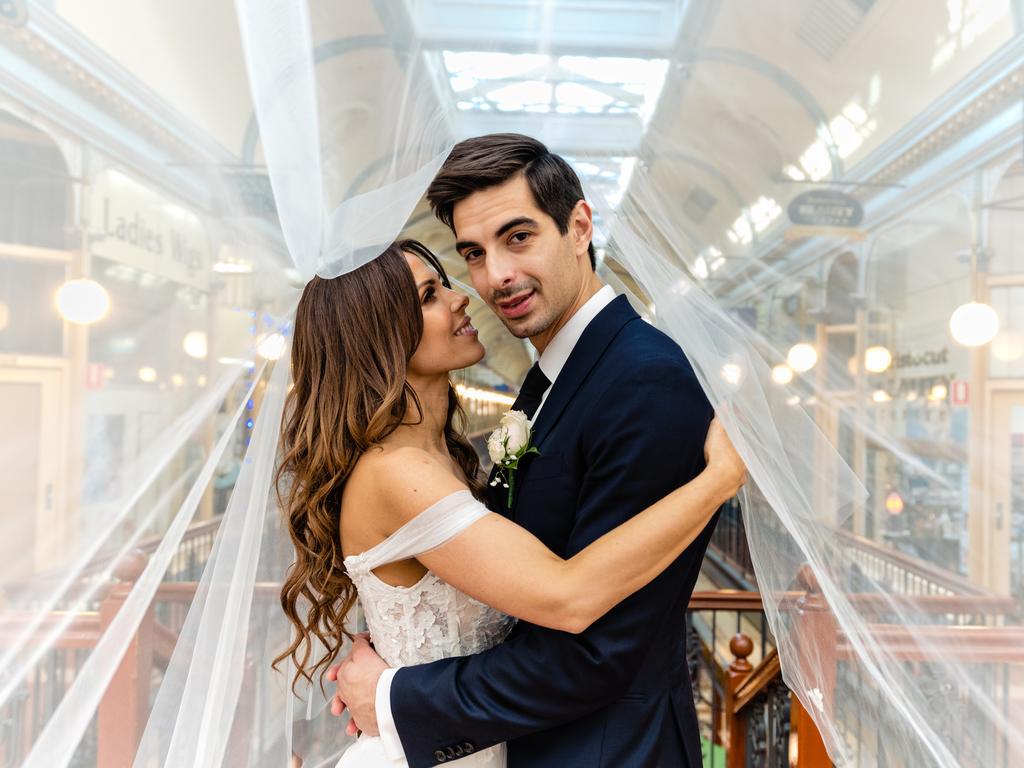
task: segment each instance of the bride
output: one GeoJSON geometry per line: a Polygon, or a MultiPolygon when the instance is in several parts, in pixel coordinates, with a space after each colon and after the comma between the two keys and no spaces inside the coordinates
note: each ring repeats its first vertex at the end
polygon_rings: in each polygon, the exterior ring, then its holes
{"type": "MultiPolygon", "coordinates": [[[[408,240],[393,244],[380,257],[357,270],[330,280],[315,278],[306,286],[297,310],[291,363],[294,386],[288,397],[282,434],[283,457],[276,482],[297,556],[281,590],[282,606],[298,634],[274,664],[291,657],[297,670],[293,684],[323,674],[350,635],[343,622],[359,597],[376,651],[392,667],[478,652],[501,642],[517,618],[565,632],[580,633],[612,607],[653,580],[698,536],[720,505],[738,492],[746,470],[718,422],[712,422],[704,447],[708,466],[699,476],[564,561],[529,532],[483,506],[485,485],[476,451],[455,424],[462,413],[449,374],[479,362],[486,352],[465,312],[469,299],[453,290],[439,260],[423,244],[408,240]],[[327,652],[313,658],[321,643],[327,652]]],[[[391,766],[379,738],[364,735],[344,753],[338,768],[391,766]]],[[[500,768],[506,764],[503,744],[465,756],[459,765],[500,768]]]]}

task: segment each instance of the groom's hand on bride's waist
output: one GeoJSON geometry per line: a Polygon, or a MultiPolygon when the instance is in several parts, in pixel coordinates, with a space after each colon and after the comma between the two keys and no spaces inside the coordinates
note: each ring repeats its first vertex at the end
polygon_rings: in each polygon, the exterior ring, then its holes
{"type": "Polygon", "coordinates": [[[343,659],[340,664],[333,666],[327,671],[327,679],[336,682],[337,692],[331,702],[331,712],[338,717],[347,709],[352,717],[346,729],[350,735],[355,735],[358,730],[371,736],[379,735],[375,704],[377,683],[388,665],[375,653],[366,634],[357,635],[348,656],[343,659]]]}

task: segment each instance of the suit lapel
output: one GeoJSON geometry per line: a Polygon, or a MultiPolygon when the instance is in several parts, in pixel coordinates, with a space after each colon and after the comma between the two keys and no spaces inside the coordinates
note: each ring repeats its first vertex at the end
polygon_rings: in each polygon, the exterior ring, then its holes
{"type": "MultiPolygon", "coordinates": [[[[557,377],[534,425],[532,443],[544,454],[544,440],[558,422],[567,406],[605,351],[622,328],[630,321],[639,318],[624,296],[619,296],[601,311],[589,324],[573,349],[565,365],[557,377]]],[[[530,457],[522,467],[522,475],[517,476],[517,489],[521,489],[528,479],[529,469],[534,457],[530,457]]],[[[504,514],[515,522],[521,490],[516,491],[511,508],[504,514]]]]}
{"type": "Polygon", "coordinates": [[[497,464],[490,471],[487,482],[488,483],[486,491],[489,502],[490,500],[489,508],[493,511],[509,516],[510,511],[507,506],[507,492],[502,485],[493,486],[490,484],[494,481],[497,474],[497,464]]]}
{"type": "Polygon", "coordinates": [[[558,422],[564,410],[611,342],[626,323],[640,317],[629,304],[625,296],[618,296],[601,311],[589,324],[573,349],[564,367],[557,377],[534,425],[533,444],[540,447],[546,437],[558,422]]]}
{"type": "MultiPolygon", "coordinates": [[[[573,349],[565,365],[554,382],[533,429],[532,444],[539,448],[545,438],[558,421],[562,413],[585,379],[611,342],[626,323],[639,317],[624,296],[619,296],[607,305],[589,324],[573,349]]],[[[507,491],[502,485],[492,486],[498,467],[493,467],[489,475],[487,491],[492,510],[498,511],[507,517],[512,517],[519,494],[515,494],[511,510],[507,505],[507,491]]],[[[528,458],[522,468],[524,476],[530,462],[528,458]]]]}

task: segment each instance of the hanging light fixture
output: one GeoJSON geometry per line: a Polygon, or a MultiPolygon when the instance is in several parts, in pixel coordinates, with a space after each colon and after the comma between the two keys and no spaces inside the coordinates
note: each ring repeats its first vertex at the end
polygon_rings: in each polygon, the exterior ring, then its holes
{"type": "Polygon", "coordinates": [[[183,348],[187,355],[196,359],[206,359],[208,352],[207,337],[205,333],[201,331],[193,331],[186,334],[183,340],[183,348]]]}
{"type": "Polygon", "coordinates": [[[950,317],[949,325],[952,336],[960,344],[967,347],[978,347],[989,343],[997,334],[999,330],[999,318],[994,308],[987,304],[980,302],[972,301],[957,308],[950,317]]]}
{"type": "Polygon", "coordinates": [[[799,373],[803,373],[809,371],[816,365],[818,357],[816,349],[810,344],[802,342],[793,346],[789,351],[787,355],[787,363],[792,370],[799,373]]]}
{"type": "Polygon", "coordinates": [[[778,364],[772,368],[772,379],[776,384],[785,385],[791,383],[794,378],[794,370],[785,364],[778,364]]]}
{"type": "Polygon", "coordinates": [[[872,398],[873,402],[880,404],[885,403],[891,401],[892,397],[883,389],[877,389],[872,394],[872,398]]]}
{"type": "Polygon", "coordinates": [[[999,318],[994,308],[986,303],[977,301],[979,280],[978,257],[978,246],[970,249],[970,276],[972,301],[958,307],[952,314],[949,321],[950,332],[956,342],[966,347],[978,347],[989,344],[999,331],[999,318]]]}
{"type": "Polygon", "coordinates": [[[885,346],[875,345],[865,349],[865,366],[866,370],[872,373],[881,373],[889,369],[892,363],[892,354],[885,346]]]}
{"type": "Polygon", "coordinates": [[[743,369],[739,364],[733,363],[726,363],[721,370],[721,375],[724,381],[733,386],[739,385],[743,377],[743,369]]]}
{"type": "Polygon", "coordinates": [[[108,314],[110,307],[110,298],[105,288],[96,281],[86,278],[80,278],[67,281],[58,289],[55,299],[56,308],[63,318],[69,322],[79,325],[89,325],[102,319],[108,314]]]}

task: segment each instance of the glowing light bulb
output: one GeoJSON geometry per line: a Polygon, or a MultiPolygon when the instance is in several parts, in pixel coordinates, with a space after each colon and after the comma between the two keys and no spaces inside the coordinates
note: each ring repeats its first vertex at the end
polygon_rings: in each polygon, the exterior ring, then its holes
{"type": "Polygon", "coordinates": [[[960,344],[967,347],[975,347],[982,346],[988,343],[995,337],[999,330],[999,319],[995,310],[989,305],[978,302],[970,302],[957,308],[950,317],[949,325],[952,336],[960,344]]]}
{"type": "Polygon", "coordinates": [[[183,349],[189,356],[198,359],[205,359],[208,353],[207,338],[205,333],[201,331],[193,331],[186,334],[183,340],[183,349]]]}
{"type": "Polygon", "coordinates": [[[818,357],[817,352],[813,346],[807,343],[798,343],[789,350],[787,357],[787,363],[791,369],[799,373],[803,373],[810,370],[816,365],[818,357]]]}
{"type": "Polygon", "coordinates": [[[742,381],[743,375],[743,368],[739,365],[735,363],[728,363],[723,365],[721,371],[722,378],[730,385],[737,385],[742,381]]]}
{"type": "Polygon", "coordinates": [[[110,307],[110,300],[109,295],[105,288],[94,280],[83,278],[66,281],[58,290],[55,299],[56,308],[63,318],[69,322],[79,325],[88,325],[99,321],[108,314],[110,307]]]}
{"type": "Polygon", "coordinates": [[[886,391],[882,389],[877,389],[872,394],[872,398],[873,402],[881,404],[882,403],[888,402],[892,399],[890,395],[886,391]]]}
{"type": "Polygon", "coordinates": [[[892,353],[884,346],[877,345],[866,348],[865,355],[865,368],[872,373],[881,373],[887,370],[892,363],[892,353]]]}
{"type": "Polygon", "coordinates": [[[787,365],[783,364],[778,364],[772,368],[772,380],[776,383],[782,385],[789,384],[794,378],[794,370],[787,365]]]}
{"type": "Polygon", "coordinates": [[[903,500],[899,493],[893,491],[886,496],[885,503],[885,508],[890,515],[896,516],[900,514],[904,511],[905,505],[903,500]]]}
{"type": "Polygon", "coordinates": [[[185,382],[184,377],[180,374],[173,374],[171,380],[173,386],[177,388],[183,387],[185,382]]]}
{"type": "Polygon", "coordinates": [[[276,333],[272,333],[265,336],[257,345],[257,351],[260,356],[268,360],[274,361],[280,358],[284,351],[286,346],[286,341],[283,335],[276,333]]]}
{"type": "Polygon", "coordinates": [[[140,380],[146,383],[151,383],[156,381],[157,377],[157,372],[151,367],[146,366],[139,369],[138,372],[138,376],[140,380]]]}
{"type": "Polygon", "coordinates": [[[943,384],[935,384],[928,393],[928,400],[935,402],[946,400],[948,393],[948,388],[943,384]]]}

